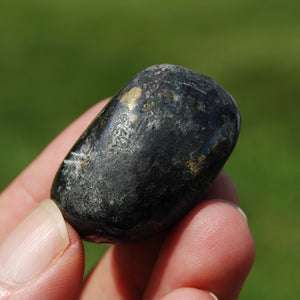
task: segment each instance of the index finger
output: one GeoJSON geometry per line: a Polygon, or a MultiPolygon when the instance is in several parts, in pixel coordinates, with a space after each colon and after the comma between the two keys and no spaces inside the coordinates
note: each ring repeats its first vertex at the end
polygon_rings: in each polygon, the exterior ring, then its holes
{"type": "Polygon", "coordinates": [[[41,201],[50,197],[50,189],[52,181],[59,166],[66,154],[82,132],[89,124],[96,115],[100,112],[107,102],[107,100],[95,105],[75,121],[61,133],[58,137],[54,139],[36,159],[6,188],[0,196],[0,241],[5,237],[7,233],[11,231],[21,219],[41,201]]]}

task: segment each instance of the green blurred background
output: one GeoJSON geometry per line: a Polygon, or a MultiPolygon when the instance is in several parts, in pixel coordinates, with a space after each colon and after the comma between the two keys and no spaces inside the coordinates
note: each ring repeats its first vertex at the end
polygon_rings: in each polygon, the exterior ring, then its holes
{"type": "MultiPolygon", "coordinates": [[[[181,65],[212,77],[228,90],[238,102],[242,117],[242,129],[238,145],[225,167],[235,180],[239,191],[241,206],[246,213],[256,242],[257,254],[254,266],[239,299],[300,299],[299,271],[300,263],[299,253],[300,243],[299,158],[300,38],[300,1],[223,0],[207,1],[194,0],[178,1],[149,1],[127,0],[95,1],[63,0],[25,1],[1,0],[0,7],[0,119],[1,155],[0,186],[1,190],[65,127],[88,108],[100,100],[113,94],[135,74],[149,65],[161,63],[171,63],[181,65]]],[[[88,271],[101,255],[105,247],[97,245],[85,244],[87,256],[88,271]]]]}

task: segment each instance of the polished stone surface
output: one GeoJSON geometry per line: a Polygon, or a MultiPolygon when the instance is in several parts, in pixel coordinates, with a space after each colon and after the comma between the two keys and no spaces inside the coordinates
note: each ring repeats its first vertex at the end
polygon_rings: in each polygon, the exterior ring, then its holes
{"type": "Polygon", "coordinates": [[[199,200],[206,189],[217,175],[234,148],[238,137],[240,125],[240,115],[235,101],[223,88],[210,78],[178,66],[163,64],[149,67],[136,75],[109,103],[90,125],[72,148],[62,163],[53,182],[51,197],[56,200],[65,218],[78,232],[84,239],[100,243],[131,242],[146,238],[172,225],[186,214],[199,200]]]}

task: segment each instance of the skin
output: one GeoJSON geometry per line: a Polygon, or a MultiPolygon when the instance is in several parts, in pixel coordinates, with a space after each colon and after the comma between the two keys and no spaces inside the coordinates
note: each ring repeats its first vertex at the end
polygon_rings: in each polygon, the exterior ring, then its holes
{"type": "MultiPolygon", "coordinates": [[[[201,202],[172,229],[148,240],[133,244],[125,245],[119,244],[111,246],[107,252],[88,277],[83,282],[84,258],[82,243],[79,237],[72,227],[67,224],[70,243],[66,250],[56,259],[36,278],[25,284],[8,284],[0,281],[0,294],[10,299],[117,299],[162,299],[166,300],[179,299],[215,299],[208,292],[212,292],[220,299],[237,299],[241,289],[254,261],[254,242],[246,219],[234,205],[238,205],[238,195],[234,184],[228,175],[222,172],[216,179],[201,202]]],[[[21,220],[40,202],[50,197],[49,193],[52,181],[61,161],[82,132],[107,102],[103,101],[93,107],[74,122],[57,137],[3,192],[0,196],[0,243],[21,220]]]]}

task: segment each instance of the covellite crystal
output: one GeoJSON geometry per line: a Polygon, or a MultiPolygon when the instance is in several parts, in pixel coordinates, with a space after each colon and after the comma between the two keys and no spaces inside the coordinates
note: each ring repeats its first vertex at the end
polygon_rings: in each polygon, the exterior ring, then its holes
{"type": "Polygon", "coordinates": [[[136,75],[107,105],[92,122],[70,151],[60,166],[52,185],[51,196],[59,206],[65,218],[78,232],[84,239],[100,243],[131,242],[146,238],[172,225],[185,215],[200,200],[201,196],[217,175],[234,148],[239,134],[240,122],[239,112],[235,102],[228,92],[210,78],[178,66],[164,64],[149,67],[136,75]]]}

